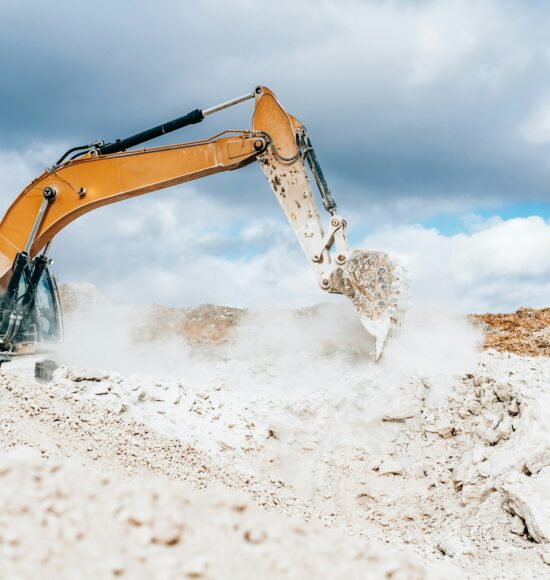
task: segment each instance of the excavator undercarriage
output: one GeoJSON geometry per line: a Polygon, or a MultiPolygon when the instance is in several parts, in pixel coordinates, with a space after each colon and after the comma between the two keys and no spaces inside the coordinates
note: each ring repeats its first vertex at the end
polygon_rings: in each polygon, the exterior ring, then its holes
{"type": "Polygon", "coordinates": [[[105,144],[101,141],[85,146],[72,148],[53,166],[32,182],[15,200],[0,223],[0,285],[4,288],[0,300],[0,351],[14,351],[25,345],[60,341],[62,333],[61,313],[55,282],[48,270],[50,244],[57,233],[76,218],[98,207],[220,172],[237,169],[257,160],[316,275],[319,286],[326,292],[345,295],[350,299],[356,314],[375,341],[374,358],[378,359],[386,342],[399,328],[406,308],[407,296],[406,274],[398,262],[381,251],[349,250],[346,239],[346,220],[337,214],[337,206],[328,186],[304,126],[284,110],[272,92],[265,87],[258,87],[251,93],[206,110],[197,109],[177,119],[124,139],[105,144]],[[207,116],[248,99],[256,100],[251,131],[227,131],[209,139],[146,149],[129,149],[144,142],[203,120],[207,116]],[[328,226],[323,227],[308,175],[308,168],[317,186],[324,208],[329,215],[328,226]]]}

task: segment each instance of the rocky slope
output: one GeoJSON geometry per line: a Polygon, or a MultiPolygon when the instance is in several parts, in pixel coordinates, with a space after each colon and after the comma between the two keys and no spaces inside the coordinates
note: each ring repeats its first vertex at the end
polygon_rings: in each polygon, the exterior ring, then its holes
{"type": "Polygon", "coordinates": [[[69,302],[86,333],[74,335],[69,316],[67,341],[80,347],[54,354],[58,366],[49,382],[38,383],[33,378],[35,362],[51,354],[28,357],[3,365],[0,380],[0,449],[20,449],[4,457],[0,472],[1,533],[0,548],[15,578],[41,569],[45,577],[71,577],[84,571],[92,577],[233,578],[371,577],[376,578],[547,578],[550,573],[550,520],[548,495],[550,472],[550,364],[544,341],[546,311],[518,311],[503,330],[499,316],[485,317],[485,344],[499,347],[476,353],[475,333],[460,320],[447,321],[443,337],[417,319],[379,366],[366,361],[360,331],[341,311],[325,305],[292,313],[261,313],[206,306],[188,311],[158,307],[140,312],[123,351],[115,350],[123,336],[104,330],[116,317],[101,300],[79,302],[88,290],[80,287],[69,302]],[[95,359],[85,338],[101,316],[103,355],[95,359]],[[419,337],[433,341],[426,353],[419,348],[419,337]],[[504,331],[513,337],[490,343],[504,331]],[[36,521],[48,522],[37,529],[30,524],[36,521]],[[20,447],[37,450],[30,457],[20,447]]]}

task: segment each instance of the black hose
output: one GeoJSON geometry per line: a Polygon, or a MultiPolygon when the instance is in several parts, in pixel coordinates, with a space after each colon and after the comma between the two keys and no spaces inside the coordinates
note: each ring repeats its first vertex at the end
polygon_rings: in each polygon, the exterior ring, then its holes
{"type": "Polygon", "coordinates": [[[57,166],[61,164],[67,157],[67,156],[76,151],[80,151],[86,149],[86,150],[90,149],[93,145],[83,145],[85,146],[80,146],[74,147],[66,151],[60,159],[56,162],[55,166],[57,166]]]}

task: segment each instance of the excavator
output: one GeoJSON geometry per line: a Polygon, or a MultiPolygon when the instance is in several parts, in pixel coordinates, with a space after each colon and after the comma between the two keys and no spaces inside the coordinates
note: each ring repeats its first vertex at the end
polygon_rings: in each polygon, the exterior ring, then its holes
{"type": "Polygon", "coordinates": [[[196,109],[185,115],[129,137],[111,142],[100,141],[69,149],[58,161],[30,183],[11,204],[0,223],[0,352],[9,353],[38,345],[59,342],[62,338],[62,317],[56,282],[49,270],[52,239],[65,227],[79,217],[102,206],[221,172],[239,169],[255,162],[261,167],[308,260],[323,291],[347,296],[366,330],[374,339],[373,357],[378,360],[388,339],[398,331],[406,311],[407,293],[406,272],[399,262],[381,251],[350,250],[346,240],[346,220],[337,213],[337,207],[305,128],[297,119],[285,111],[272,91],[259,85],[252,92],[204,110],[196,109]],[[200,122],[213,114],[250,99],[255,101],[251,130],[228,130],[207,139],[142,149],[136,146],[166,134],[200,122]],[[321,220],[308,174],[309,170],[329,218],[326,227],[321,220]]]}

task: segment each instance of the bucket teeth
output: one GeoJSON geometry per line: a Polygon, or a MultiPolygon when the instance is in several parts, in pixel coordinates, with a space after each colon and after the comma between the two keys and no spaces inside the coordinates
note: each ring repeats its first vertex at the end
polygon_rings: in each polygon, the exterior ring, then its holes
{"type": "Polygon", "coordinates": [[[374,355],[375,361],[379,359],[387,342],[398,332],[403,320],[408,300],[408,278],[405,268],[395,259],[382,252],[357,250],[351,253],[346,262],[335,270],[332,281],[334,287],[351,300],[356,314],[369,334],[375,338],[375,350],[374,355]]]}

